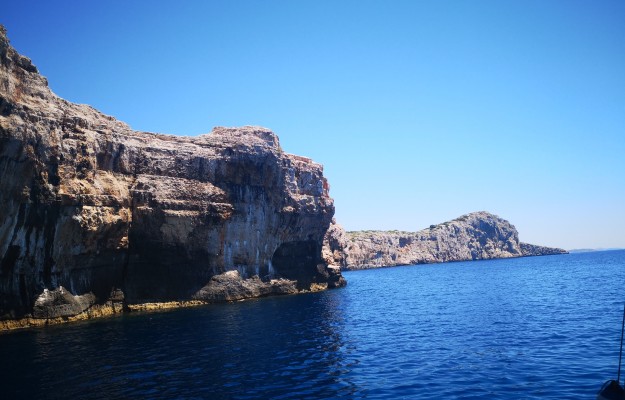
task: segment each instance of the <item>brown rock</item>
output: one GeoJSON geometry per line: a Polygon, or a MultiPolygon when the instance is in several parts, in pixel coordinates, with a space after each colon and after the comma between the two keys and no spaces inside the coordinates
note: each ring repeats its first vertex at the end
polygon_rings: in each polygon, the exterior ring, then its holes
{"type": "MultiPolygon", "coordinates": [[[[127,304],[195,299],[214,277],[236,269],[242,279],[265,281],[282,278],[295,283],[297,290],[308,290],[312,285],[327,284],[330,275],[321,254],[322,242],[335,211],[322,166],[307,158],[284,153],[274,133],[262,127],[216,128],[209,134],[196,137],[181,137],[134,131],[127,125],[88,106],[70,103],[54,95],[29,59],[18,54],[10,45],[2,27],[0,37],[0,318],[17,318],[31,314],[39,296],[46,289],[51,293],[62,286],[65,292],[74,295],[92,293],[97,304],[105,302],[113,290],[120,288],[127,304]]],[[[250,290],[249,295],[266,294],[250,290]]]]}

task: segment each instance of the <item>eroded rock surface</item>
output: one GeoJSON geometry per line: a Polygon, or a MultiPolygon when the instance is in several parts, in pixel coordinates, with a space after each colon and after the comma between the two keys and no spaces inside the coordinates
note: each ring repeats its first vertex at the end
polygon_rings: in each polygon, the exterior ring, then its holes
{"type": "Polygon", "coordinates": [[[518,233],[515,227],[507,221],[495,215],[485,212],[474,212],[418,232],[378,231],[344,232],[340,226],[332,224],[325,239],[324,255],[328,261],[334,260],[335,264],[342,265],[344,269],[362,269],[389,266],[471,260],[476,260],[566,253],[565,250],[532,245],[519,242],[518,233]]]}
{"type": "Polygon", "coordinates": [[[216,302],[225,301],[232,301],[255,297],[260,297],[278,294],[292,294],[297,293],[297,282],[292,280],[282,279],[272,279],[268,281],[263,281],[257,276],[247,279],[243,279],[237,270],[227,272],[212,277],[208,284],[199,290],[195,296],[198,299],[216,302]]]}
{"type": "Polygon", "coordinates": [[[56,289],[51,291],[44,289],[43,293],[37,299],[33,307],[33,317],[46,319],[51,318],[66,317],[80,314],[92,306],[95,302],[95,296],[90,293],[79,296],[74,296],[61,286],[56,289]]]}
{"type": "MultiPolygon", "coordinates": [[[[113,292],[122,291],[127,304],[188,300],[219,301],[242,297],[207,289],[217,276],[230,277],[235,270],[245,287],[269,287],[270,293],[286,293],[345,284],[334,268],[328,268],[321,254],[322,242],[335,211],[322,166],[305,157],[289,155],[281,149],[277,135],[261,127],[216,128],[209,134],[189,138],[133,131],[129,126],[86,105],[73,104],[54,95],[29,59],[17,53],[9,44],[4,28],[0,29],[0,320],[31,316],[44,297],[63,291],[64,305],[59,313],[65,315],[81,308],[67,296],[89,295],[92,303],[105,303],[113,292]]],[[[265,289],[242,291],[245,296],[268,295],[265,289]]]]}

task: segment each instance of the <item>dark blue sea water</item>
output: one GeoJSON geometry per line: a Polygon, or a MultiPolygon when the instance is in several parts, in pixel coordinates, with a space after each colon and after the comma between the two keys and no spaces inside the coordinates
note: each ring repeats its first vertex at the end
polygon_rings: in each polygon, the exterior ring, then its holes
{"type": "Polygon", "coordinates": [[[616,377],[622,312],[625,299],[625,250],[555,256],[401,267],[345,273],[350,285],[343,289],[317,293],[128,316],[0,335],[0,396],[4,399],[119,399],[238,399],[397,398],[420,399],[592,399],[604,380],[616,377]]]}

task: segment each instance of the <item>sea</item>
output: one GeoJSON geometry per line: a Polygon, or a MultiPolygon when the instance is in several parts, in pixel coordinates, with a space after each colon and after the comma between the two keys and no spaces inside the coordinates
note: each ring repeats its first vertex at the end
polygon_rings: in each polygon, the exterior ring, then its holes
{"type": "Polygon", "coordinates": [[[593,399],[604,381],[617,378],[625,291],[625,250],[536,257],[409,266],[345,272],[346,288],[316,293],[267,298],[159,312],[129,314],[117,317],[0,334],[0,398],[5,399],[458,399],[593,399]]]}

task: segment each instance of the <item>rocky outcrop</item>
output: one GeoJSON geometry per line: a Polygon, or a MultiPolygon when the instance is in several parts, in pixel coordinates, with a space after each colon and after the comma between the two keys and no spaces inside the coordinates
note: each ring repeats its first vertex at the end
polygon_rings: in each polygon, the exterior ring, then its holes
{"type": "Polygon", "coordinates": [[[554,255],[568,253],[566,250],[558,248],[554,248],[536,245],[529,244],[521,242],[520,244],[522,256],[533,256],[554,255]]]}
{"type": "Polygon", "coordinates": [[[328,268],[321,254],[322,242],[335,212],[322,166],[309,159],[284,153],[275,134],[261,127],[216,128],[209,134],[189,138],[134,131],[127,125],[88,106],[70,103],[54,95],[29,59],[15,52],[1,27],[0,44],[0,320],[27,317],[66,316],[111,301],[111,293],[123,292],[124,305],[172,301],[219,301],[340,286],[345,282],[335,268],[328,268]],[[238,294],[217,290],[220,275],[224,281],[240,281],[238,294]]]}
{"type": "Polygon", "coordinates": [[[419,232],[379,231],[343,232],[341,227],[334,226],[329,229],[325,241],[324,254],[332,254],[332,259],[336,260],[346,269],[360,269],[390,266],[457,261],[518,257],[533,255],[562,254],[564,250],[531,245],[519,242],[517,229],[507,221],[488,212],[475,212],[441,224],[431,226],[419,232]]]}
{"type": "Polygon", "coordinates": [[[234,270],[219,275],[213,276],[208,284],[198,291],[195,296],[196,298],[213,302],[234,301],[249,298],[281,294],[292,294],[297,293],[296,281],[284,279],[273,279],[267,282],[262,280],[257,276],[247,279],[243,279],[238,271],[234,270]]]}
{"type": "Polygon", "coordinates": [[[79,296],[75,296],[70,293],[61,286],[56,289],[51,291],[44,289],[43,293],[38,297],[34,304],[32,314],[34,318],[43,318],[45,319],[63,317],[67,317],[80,314],[92,306],[95,301],[95,296],[91,293],[79,296]]]}
{"type": "Polygon", "coordinates": [[[325,262],[329,265],[337,266],[340,268],[347,268],[346,251],[349,241],[349,237],[341,225],[337,224],[334,218],[324,238],[322,250],[322,254],[325,262]]]}

